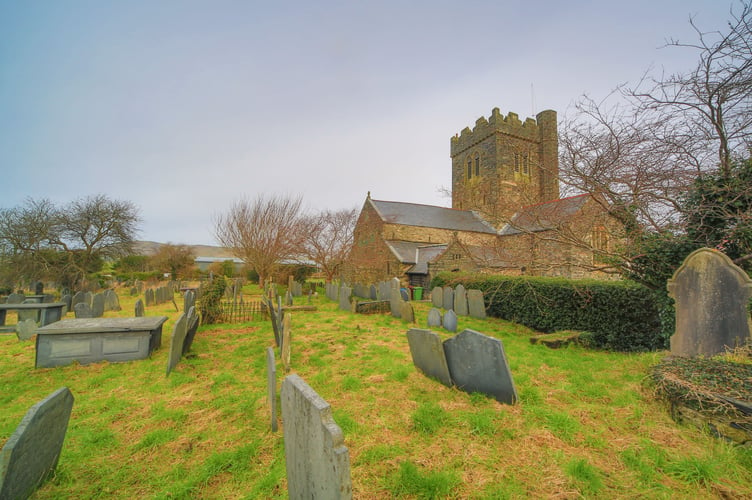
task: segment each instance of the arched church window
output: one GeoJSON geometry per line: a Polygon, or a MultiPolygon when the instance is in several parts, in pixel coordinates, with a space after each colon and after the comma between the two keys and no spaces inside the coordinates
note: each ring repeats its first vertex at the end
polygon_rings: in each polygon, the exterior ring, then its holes
{"type": "Polygon", "coordinates": [[[472,178],[472,159],[470,158],[468,158],[467,163],[467,178],[468,180],[472,178]]]}
{"type": "Polygon", "coordinates": [[[514,156],[514,171],[515,173],[519,173],[520,171],[520,155],[517,153],[515,153],[514,156]]]}
{"type": "Polygon", "coordinates": [[[479,153],[475,153],[474,162],[475,172],[475,176],[479,176],[480,174],[480,157],[479,153]]]}
{"type": "Polygon", "coordinates": [[[522,160],[522,174],[524,175],[528,175],[530,174],[529,167],[528,159],[528,155],[523,155],[522,160]]]}

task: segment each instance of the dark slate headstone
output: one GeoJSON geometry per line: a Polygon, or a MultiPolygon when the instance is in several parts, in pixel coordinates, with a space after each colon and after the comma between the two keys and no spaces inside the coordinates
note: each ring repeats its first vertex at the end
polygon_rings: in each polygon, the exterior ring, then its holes
{"type": "Polygon", "coordinates": [[[16,334],[19,340],[23,341],[31,339],[35,333],[38,325],[34,319],[27,319],[18,322],[15,328],[16,334]]]}
{"type": "Polygon", "coordinates": [[[93,317],[98,318],[103,317],[105,309],[105,298],[102,293],[98,293],[93,296],[91,309],[93,317]]]}
{"type": "Polygon", "coordinates": [[[462,284],[458,284],[455,289],[454,294],[454,304],[453,309],[458,316],[468,316],[468,306],[466,290],[462,284]]]}
{"type": "Polygon", "coordinates": [[[119,299],[115,291],[111,289],[109,289],[104,292],[104,307],[106,311],[117,311],[121,310],[119,299]]]}
{"type": "Polygon", "coordinates": [[[501,403],[514,404],[518,399],[511,373],[506,360],[502,343],[499,339],[487,336],[472,330],[464,330],[463,332],[449,339],[444,342],[444,349],[451,378],[455,385],[462,390],[469,393],[478,392],[491,396],[501,403]]]}
{"type": "Polygon", "coordinates": [[[446,286],[443,290],[443,308],[446,310],[452,310],[454,306],[454,290],[450,287],[446,286]]]}
{"type": "Polygon", "coordinates": [[[407,333],[409,346],[414,365],[422,372],[426,375],[437,380],[448,387],[452,387],[452,382],[442,342],[439,335],[429,330],[417,329],[410,329],[407,333]]]}
{"type": "Polygon", "coordinates": [[[183,310],[187,312],[190,308],[195,306],[196,299],[195,301],[196,293],[192,290],[187,290],[184,295],[184,306],[183,310]]]}
{"type": "Polygon", "coordinates": [[[181,313],[175,323],[173,329],[166,372],[167,376],[178,365],[181,359],[183,351],[182,352],[187,329],[187,319],[185,313],[181,313]]]}
{"type": "Polygon", "coordinates": [[[288,492],[288,497],[293,500],[312,499],[352,499],[349,452],[345,446],[342,430],[333,420],[331,406],[324,400],[298,375],[293,374],[286,377],[281,386],[281,397],[288,492]]]}
{"type": "Polygon", "coordinates": [[[135,317],[143,317],[145,314],[145,310],[143,301],[140,298],[136,301],[135,306],[135,317]]]}
{"type": "Polygon", "coordinates": [[[183,345],[182,354],[185,355],[190,351],[199,323],[199,317],[196,311],[195,306],[191,306],[186,313],[186,334],[183,345]]]}
{"type": "Polygon", "coordinates": [[[400,317],[404,322],[413,323],[415,322],[415,315],[413,305],[409,302],[402,302],[400,312],[400,317]]]}
{"type": "Polygon", "coordinates": [[[750,331],[747,306],[752,290],[752,281],[746,273],[732,262],[730,258],[721,252],[707,248],[701,248],[690,254],[668,282],[669,295],[676,301],[676,330],[670,339],[671,355],[687,357],[702,356],[710,357],[723,352],[728,348],[733,348],[744,345],[750,338],[750,331]]]}
{"type": "Polygon", "coordinates": [[[437,308],[443,308],[443,287],[434,287],[431,293],[431,298],[433,306],[437,308]]]}
{"type": "Polygon", "coordinates": [[[483,291],[475,289],[471,289],[467,291],[468,307],[469,315],[474,318],[481,319],[486,319],[486,312],[483,291]]]}
{"type": "Polygon", "coordinates": [[[43,295],[44,293],[44,286],[43,282],[39,281],[37,281],[34,285],[34,294],[37,295],[43,295]]]}
{"type": "Polygon", "coordinates": [[[266,347],[267,373],[267,396],[271,411],[271,430],[275,433],[278,429],[277,415],[276,384],[276,365],[273,347],[266,347]]]}
{"type": "Polygon", "coordinates": [[[456,332],[458,327],[458,320],[457,316],[454,311],[450,309],[450,310],[446,311],[443,317],[443,327],[447,330],[451,332],[456,332]]]}
{"type": "Polygon", "coordinates": [[[26,414],[17,428],[0,451],[0,499],[24,499],[30,497],[37,488],[54,473],[61,453],[74,400],[69,388],[63,387],[33,406],[26,414]]]}
{"type": "Polygon", "coordinates": [[[440,310],[434,307],[429,310],[427,320],[428,327],[442,327],[442,315],[440,310]]]}
{"type": "Polygon", "coordinates": [[[94,317],[92,313],[91,307],[85,302],[80,302],[74,306],[74,313],[76,318],[92,318],[94,317]]]}
{"type": "Polygon", "coordinates": [[[409,301],[410,299],[410,297],[407,289],[403,288],[401,288],[400,291],[400,295],[402,300],[405,301],[409,301]]]}

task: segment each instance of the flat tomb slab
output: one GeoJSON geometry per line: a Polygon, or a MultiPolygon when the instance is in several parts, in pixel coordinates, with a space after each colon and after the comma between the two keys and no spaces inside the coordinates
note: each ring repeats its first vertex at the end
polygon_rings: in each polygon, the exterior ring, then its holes
{"type": "Polygon", "coordinates": [[[75,362],[85,364],[103,361],[120,362],[146,358],[161,345],[162,324],[167,320],[166,315],[156,317],[112,318],[82,318],[62,320],[38,329],[36,343],[36,367],[41,368],[65,365],[75,362]]]}

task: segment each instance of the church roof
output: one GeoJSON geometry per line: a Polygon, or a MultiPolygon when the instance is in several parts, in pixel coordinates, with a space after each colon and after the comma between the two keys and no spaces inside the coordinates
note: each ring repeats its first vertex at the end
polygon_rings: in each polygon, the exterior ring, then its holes
{"type": "Polygon", "coordinates": [[[451,230],[477,232],[495,234],[495,229],[472,211],[460,210],[442,207],[401,202],[370,200],[383,221],[390,223],[411,226],[428,227],[451,230]]]}
{"type": "Polygon", "coordinates": [[[589,199],[590,195],[586,193],[581,195],[555,200],[526,207],[514,215],[508,224],[498,233],[503,236],[550,230],[559,227],[579,212],[589,199]]]}
{"type": "Polygon", "coordinates": [[[402,264],[423,264],[432,260],[443,252],[447,248],[447,244],[428,244],[420,242],[416,242],[392,240],[387,240],[386,244],[402,264]]]}

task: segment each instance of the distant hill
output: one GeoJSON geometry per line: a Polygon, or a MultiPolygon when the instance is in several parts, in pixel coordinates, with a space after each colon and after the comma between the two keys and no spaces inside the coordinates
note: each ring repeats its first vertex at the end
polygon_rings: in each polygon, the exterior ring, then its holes
{"type": "MultiPolygon", "coordinates": [[[[189,247],[192,250],[194,257],[225,257],[230,258],[234,257],[228,248],[206,245],[184,245],[189,247]]],[[[150,241],[135,241],[133,247],[134,254],[148,256],[155,255],[164,244],[150,241]]]]}

